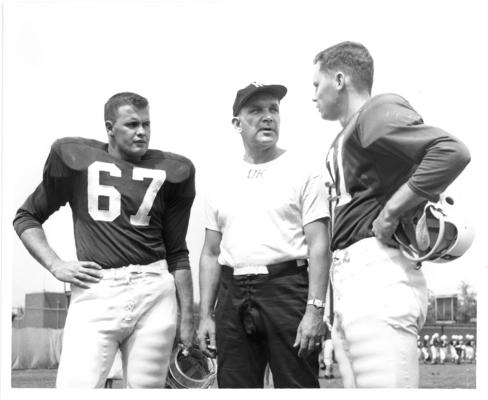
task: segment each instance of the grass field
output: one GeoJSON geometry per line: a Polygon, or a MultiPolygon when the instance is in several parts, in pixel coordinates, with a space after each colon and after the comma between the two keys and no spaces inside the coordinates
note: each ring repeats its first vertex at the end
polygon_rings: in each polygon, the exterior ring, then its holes
{"type": "MultiPolygon", "coordinates": [[[[446,389],[453,388],[476,388],[476,364],[462,364],[458,365],[452,364],[438,365],[420,364],[420,388],[442,388],[446,389]]],[[[56,370],[39,369],[41,370],[12,370],[12,388],[53,388],[55,382],[56,370]]],[[[321,375],[320,384],[322,388],[342,388],[342,382],[339,377],[328,380],[322,378],[322,370],[321,375]]],[[[114,382],[114,388],[120,388],[120,381],[114,382]]],[[[337,366],[335,365],[335,372],[337,372],[337,366]]]]}

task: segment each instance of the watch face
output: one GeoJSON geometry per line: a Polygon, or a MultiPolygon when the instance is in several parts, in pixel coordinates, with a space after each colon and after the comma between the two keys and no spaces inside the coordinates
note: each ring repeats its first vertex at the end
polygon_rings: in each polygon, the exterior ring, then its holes
{"type": "Polygon", "coordinates": [[[324,308],[326,303],[319,299],[311,299],[309,300],[308,300],[307,304],[312,305],[319,308],[324,308]]]}

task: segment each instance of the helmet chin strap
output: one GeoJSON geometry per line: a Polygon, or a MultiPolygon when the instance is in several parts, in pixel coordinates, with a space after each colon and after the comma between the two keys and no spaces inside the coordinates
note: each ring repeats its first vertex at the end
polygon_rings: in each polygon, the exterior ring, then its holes
{"type": "Polygon", "coordinates": [[[433,256],[439,247],[442,242],[442,239],[444,235],[445,227],[445,221],[442,213],[440,211],[438,220],[439,222],[439,232],[435,243],[429,252],[422,256],[418,256],[417,252],[413,246],[405,243],[398,237],[396,233],[394,235],[395,240],[397,241],[400,246],[400,250],[406,258],[417,263],[428,260],[433,256]]]}

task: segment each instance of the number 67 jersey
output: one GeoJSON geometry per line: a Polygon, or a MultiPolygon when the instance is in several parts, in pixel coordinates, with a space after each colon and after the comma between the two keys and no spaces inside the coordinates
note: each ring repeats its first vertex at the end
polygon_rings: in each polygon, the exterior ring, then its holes
{"type": "Polygon", "coordinates": [[[111,268],[134,264],[146,264],[166,258],[171,270],[189,267],[186,237],[191,207],[195,196],[195,170],[191,161],[181,155],[149,149],[139,162],[130,162],[112,157],[108,152],[108,145],[99,141],[80,138],[63,138],[54,143],[44,167],[42,182],[19,209],[14,220],[14,227],[19,236],[27,229],[41,226],[49,216],[68,202],[72,210],[77,256],[79,260],[96,262],[104,268],[111,268]]]}

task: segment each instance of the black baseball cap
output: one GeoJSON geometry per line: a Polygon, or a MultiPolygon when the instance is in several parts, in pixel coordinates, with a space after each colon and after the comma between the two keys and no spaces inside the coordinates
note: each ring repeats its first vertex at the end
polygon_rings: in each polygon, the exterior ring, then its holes
{"type": "Polygon", "coordinates": [[[237,115],[244,104],[251,96],[257,93],[270,93],[275,96],[280,100],[285,96],[287,92],[287,87],[280,85],[267,85],[255,82],[253,82],[244,88],[240,89],[236,94],[236,98],[233,105],[233,116],[237,116],[237,115]]]}

